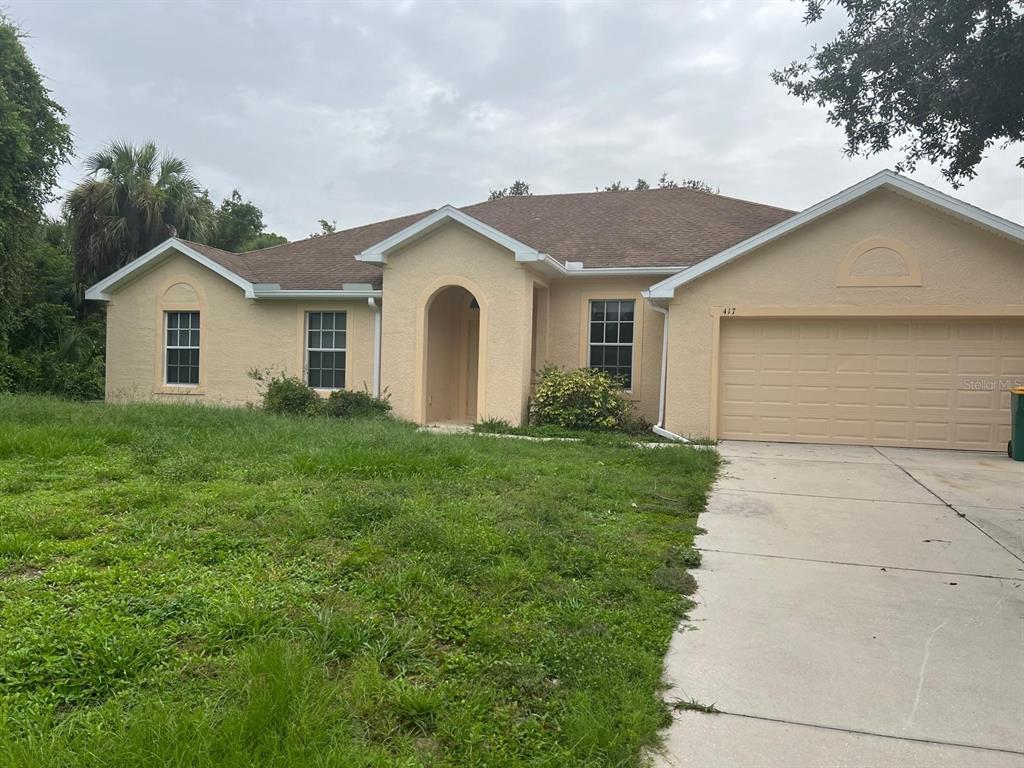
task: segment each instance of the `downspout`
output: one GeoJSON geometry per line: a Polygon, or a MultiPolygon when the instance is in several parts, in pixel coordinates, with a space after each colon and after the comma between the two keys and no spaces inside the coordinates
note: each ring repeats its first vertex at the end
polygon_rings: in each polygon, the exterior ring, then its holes
{"type": "Polygon", "coordinates": [[[665,429],[667,385],[667,365],[669,330],[669,307],[662,307],[649,300],[651,308],[663,315],[663,331],[660,380],[658,423],[651,429],[654,433],[666,438],[686,443],[692,442],[688,439],[665,429]]]}
{"type": "Polygon", "coordinates": [[[381,350],[382,328],[382,316],[381,307],[373,296],[367,299],[369,308],[374,312],[374,350],[372,376],[372,393],[374,397],[379,398],[381,394],[381,350]]]}

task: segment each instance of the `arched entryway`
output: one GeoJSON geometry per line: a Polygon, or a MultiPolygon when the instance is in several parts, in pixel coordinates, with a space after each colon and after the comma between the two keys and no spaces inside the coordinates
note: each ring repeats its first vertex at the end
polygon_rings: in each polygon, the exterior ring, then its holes
{"type": "Polygon", "coordinates": [[[428,305],[426,315],[426,355],[424,399],[425,421],[429,423],[472,423],[477,420],[479,375],[480,321],[480,306],[476,297],[462,286],[450,285],[436,291],[428,305]]]}

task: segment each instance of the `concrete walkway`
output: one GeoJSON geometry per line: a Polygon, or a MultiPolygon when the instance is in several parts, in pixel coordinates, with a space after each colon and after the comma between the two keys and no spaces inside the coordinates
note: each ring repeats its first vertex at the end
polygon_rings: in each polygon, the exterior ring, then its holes
{"type": "Polygon", "coordinates": [[[730,442],[720,448],[727,462],[700,524],[709,531],[696,542],[705,551],[692,618],[675,634],[666,662],[669,700],[713,705],[723,714],[677,711],[663,753],[654,758],[658,766],[903,766],[1024,767],[1024,465],[997,454],[879,448],[730,442]]]}

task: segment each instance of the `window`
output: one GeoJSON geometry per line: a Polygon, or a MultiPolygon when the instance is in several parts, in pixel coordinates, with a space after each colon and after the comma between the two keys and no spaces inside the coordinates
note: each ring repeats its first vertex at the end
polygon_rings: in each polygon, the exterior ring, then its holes
{"type": "Polygon", "coordinates": [[[631,300],[591,300],[590,305],[590,327],[588,357],[589,367],[604,371],[624,382],[624,389],[632,389],[632,368],[635,302],[631,300]]]}
{"type": "Polygon", "coordinates": [[[308,385],[315,388],[332,389],[340,389],[345,387],[346,346],[346,312],[308,312],[307,317],[307,349],[306,364],[308,385]]]}
{"type": "Polygon", "coordinates": [[[173,385],[199,385],[200,345],[200,313],[196,311],[183,311],[181,312],[166,312],[166,346],[165,353],[166,383],[173,385]]]}

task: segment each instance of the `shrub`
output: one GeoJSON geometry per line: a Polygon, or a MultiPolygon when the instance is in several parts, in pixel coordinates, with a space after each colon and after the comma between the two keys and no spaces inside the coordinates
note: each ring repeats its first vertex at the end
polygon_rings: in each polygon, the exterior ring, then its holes
{"type": "Polygon", "coordinates": [[[555,425],[571,429],[598,430],[612,430],[620,427],[629,415],[631,406],[622,394],[620,384],[606,372],[584,368],[568,371],[550,367],[542,370],[531,405],[531,423],[538,425],[555,425]]]}
{"type": "Polygon", "coordinates": [[[261,392],[262,406],[267,412],[289,415],[316,415],[322,407],[322,401],[315,391],[299,379],[282,374],[275,376],[268,371],[254,369],[249,371],[249,377],[258,382],[261,392]]]}
{"type": "Polygon", "coordinates": [[[21,370],[22,366],[21,361],[0,349],[0,393],[10,393],[18,391],[17,384],[21,376],[21,370]]]}
{"type": "Polygon", "coordinates": [[[392,407],[387,397],[375,397],[366,391],[350,390],[338,390],[331,393],[324,405],[324,413],[329,416],[342,419],[361,418],[371,418],[387,416],[390,412],[392,407]]]}
{"type": "Polygon", "coordinates": [[[62,304],[40,303],[21,312],[8,340],[9,348],[5,351],[0,350],[0,391],[48,394],[79,400],[102,399],[104,387],[104,325],[102,316],[95,316],[79,323],[70,308],[62,304]]]}

